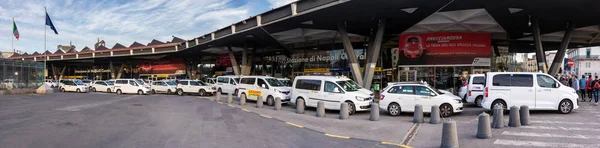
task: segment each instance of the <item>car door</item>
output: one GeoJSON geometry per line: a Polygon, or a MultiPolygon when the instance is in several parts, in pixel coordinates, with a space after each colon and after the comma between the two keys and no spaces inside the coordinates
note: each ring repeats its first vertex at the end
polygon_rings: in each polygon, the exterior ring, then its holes
{"type": "Polygon", "coordinates": [[[311,80],[306,79],[302,80],[297,80],[296,83],[296,91],[298,92],[292,92],[295,93],[301,94],[301,97],[303,97],[305,101],[306,106],[315,107],[316,107],[317,103],[320,99],[319,93],[321,92],[322,82],[321,80],[311,80]]]}
{"type": "Polygon", "coordinates": [[[536,89],[535,98],[535,109],[553,109],[558,107],[558,100],[561,92],[557,91],[558,87],[567,87],[565,86],[561,86],[556,80],[551,77],[547,75],[540,74],[536,74],[536,79],[537,85],[535,85],[535,91],[536,89]]]}
{"type": "Polygon", "coordinates": [[[427,87],[423,86],[415,86],[415,94],[416,94],[415,98],[416,104],[419,104],[423,106],[423,111],[426,112],[430,112],[431,110],[431,106],[436,105],[440,102],[439,99],[436,99],[436,95],[437,96],[432,90],[427,87]]]}
{"type": "Polygon", "coordinates": [[[233,93],[237,87],[237,86],[233,78],[230,78],[229,80],[229,84],[227,88],[228,88],[228,89],[227,93],[233,93]]]}
{"type": "Polygon", "coordinates": [[[339,106],[342,101],[344,101],[344,90],[342,90],[336,83],[329,81],[325,81],[324,85],[324,89],[320,94],[320,99],[325,102],[325,107],[329,109],[339,109],[339,106]]]}
{"type": "Polygon", "coordinates": [[[510,79],[511,102],[511,106],[513,105],[517,106],[526,105],[532,107],[530,108],[535,108],[535,102],[536,94],[535,89],[536,89],[533,85],[533,75],[531,74],[512,74],[511,78],[510,79]]]}
{"type": "Polygon", "coordinates": [[[414,111],[415,99],[416,97],[414,91],[414,86],[393,86],[386,92],[388,93],[385,98],[393,101],[399,104],[401,108],[401,111],[405,111],[410,112],[414,111]]]}
{"type": "Polygon", "coordinates": [[[138,85],[134,80],[128,80],[128,84],[129,83],[127,87],[127,89],[126,87],[128,93],[137,93],[138,88],[137,84],[138,85]]]}
{"type": "Polygon", "coordinates": [[[189,85],[189,81],[179,81],[179,84],[181,88],[184,92],[189,92],[190,88],[189,85]]]}

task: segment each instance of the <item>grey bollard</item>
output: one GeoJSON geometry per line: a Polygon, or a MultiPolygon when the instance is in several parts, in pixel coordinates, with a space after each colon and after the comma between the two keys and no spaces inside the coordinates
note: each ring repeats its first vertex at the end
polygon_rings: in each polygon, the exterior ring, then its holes
{"type": "Polygon", "coordinates": [[[520,117],[521,125],[523,126],[530,125],[530,118],[529,107],[525,105],[524,105],[520,107],[520,117]]]}
{"type": "Polygon", "coordinates": [[[324,103],[323,101],[319,101],[317,105],[317,108],[316,117],[325,117],[325,108],[324,103]]]}
{"type": "Polygon", "coordinates": [[[218,99],[219,97],[220,99],[221,93],[219,92],[217,92],[214,98],[212,97],[211,96],[210,101],[214,101],[218,99]]]}
{"type": "Polygon", "coordinates": [[[344,120],[344,119],[348,119],[349,117],[348,103],[344,102],[345,103],[341,103],[340,108],[340,112],[339,119],[344,120]]]}
{"type": "Polygon", "coordinates": [[[490,118],[488,114],[487,113],[483,113],[479,115],[478,122],[478,128],[476,137],[480,139],[487,139],[491,138],[492,134],[491,131],[490,118]]]}
{"type": "Polygon", "coordinates": [[[504,122],[504,118],[503,112],[504,114],[503,108],[500,106],[494,106],[493,113],[493,120],[492,127],[498,129],[503,128],[505,126],[504,122]]]}
{"type": "Polygon", "coordinates": [[[511,127],[519,127],[521,126],[520,119],[519,111],[519,107],[515,106],[513,106],[510,108],[509,125],[511,127]]]}
{"type": "Polygon", "coordinates": [[[262,108],[263,106],[263,100],[262,96],[259,96],[257,97],[256,108],[262,108]]]}
{"type": "Polygon", "coordinates": [[[434,106],[431,106],[430,120],[430,124],[439,124],[441,122],[440,111],[438,106],[437,105],[433,105],[434,106]]]}
{"type": "Polygon", "coordinates": [[[422,105],[418,104],[416,105],[415,106],[413,120],[414,123],[423,123],[424,121],[423,113],[423,109],[422,105]]]}
{"type": "Polygon", "coordinates": [[[222,95],[220,94],[216,97],[216,101],[220,103],[222,102],[222,95]]]}
{"type": "Polygon", "coordinates": [[[232,94],[228,94],[227,97],[227,104],[231,104],[232,102],[232,94]]]}
{"type": "Polygon", "coordinates": [[[456,123],[455,121],[444,121],[443,126],[442,135],[441,144],[440,148],[459,148],[456,123]]]}
{"type": "Polygon", "coordinates": [[[370,121],[378,121],[380,117],[379,112],[379,107],[378,103],[373,102],[369,105],[371,105],[370,110],[370,121]]]}
{"type": "Polygon", "coordinates": [[[275,99],[274,110],[281,110],[281,98],[280,97],[276,97],[275,99]]]}
{"type": "Polygon", "coordinates": [[[247,99],[246,95],[242,95],[240,98],[240,106],[242,106],[246,104],[246,99],[247,99]]]}
{"type": "Polygon", "coordinates": [[[305,105],[305,101],[303,100],[299,100],[298,102],[297,100],[296,107],[296,113],[300,114],[304,114],[305,105]]]}

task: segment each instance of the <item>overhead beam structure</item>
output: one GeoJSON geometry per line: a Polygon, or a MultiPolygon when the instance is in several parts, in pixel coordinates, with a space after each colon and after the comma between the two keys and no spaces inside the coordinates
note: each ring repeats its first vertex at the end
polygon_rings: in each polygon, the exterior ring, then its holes
{"type": "Polygon", "coordinates": [[[240,75],[239,67],[236,60],[235,55],[230,45],[229,47],[228,45],[229,55],[232,65],[232,70],[233,70],[235,75],[238,76],[240,75]]]}
{"type": "Polygon", "coordinates": [[[570,22],[569,24],[568,22],[567,28],[561,42],[560,47],[557,52],[550,68],[549,73],[551,75],[556,75],[558,72],[559,68],[563,62],[563,58],[561,57],[564,57],[567,50],[567,48],[571,39],[573,31],[575,27],[575,24],[570,22]]]}

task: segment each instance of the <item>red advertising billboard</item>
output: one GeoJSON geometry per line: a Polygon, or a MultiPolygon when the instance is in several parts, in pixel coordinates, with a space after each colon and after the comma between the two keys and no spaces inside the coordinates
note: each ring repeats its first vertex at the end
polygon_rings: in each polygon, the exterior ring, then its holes
{"type": "Polygon", "coordinates": [[[413,34],[402,34],[399,38],[399,61],[398,65],[441,65],[464,64],[472,64],[476,58],[490,58],[491,54],[491,35],[487,33],[439,32],[441,33],[413,34]]]}
{"type": "Polygon", "coordinates": [[[232,65],[229,54],[227,53],[228,54],[223,54],[216,57],[216,59],[215,66],[218,67],[225,66],[223,67],[228,67],[232,66],[232,65]]]}
{"type": "Polygon", "coordinates": [[[150,60],[142,62],[139,66],[140,68],[140,74],[185,74],[185,64],[183,59],[161,59],[159,60],[150,60]]]}

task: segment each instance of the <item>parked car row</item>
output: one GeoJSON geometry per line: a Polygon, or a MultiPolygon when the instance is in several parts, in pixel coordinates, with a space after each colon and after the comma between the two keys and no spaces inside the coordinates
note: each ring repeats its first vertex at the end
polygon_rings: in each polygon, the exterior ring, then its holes
{"type": "MultiPolygon", "coordinates": [[[[213,95],[216,91],[216,87],[210,86],[199,80],[179,80],[175,81],[171,80],[147,81],[148,82],[136,79],[120,79],[101,81],[82,80],[74,79],[61,79],[58,83],[58,89],[63,92],[87,92],[91,91],[96,92],[102,92],[122,94],[136,94],[140,95],[160,93],[184,95],[185,94],[197,94],[202,96],[207,95],[213,95]]],[[[51,83],[54,81],[50,81],[47,83],[51,83]]],[[[54,84],[46,84],[52,86],[54,84]]]]}

